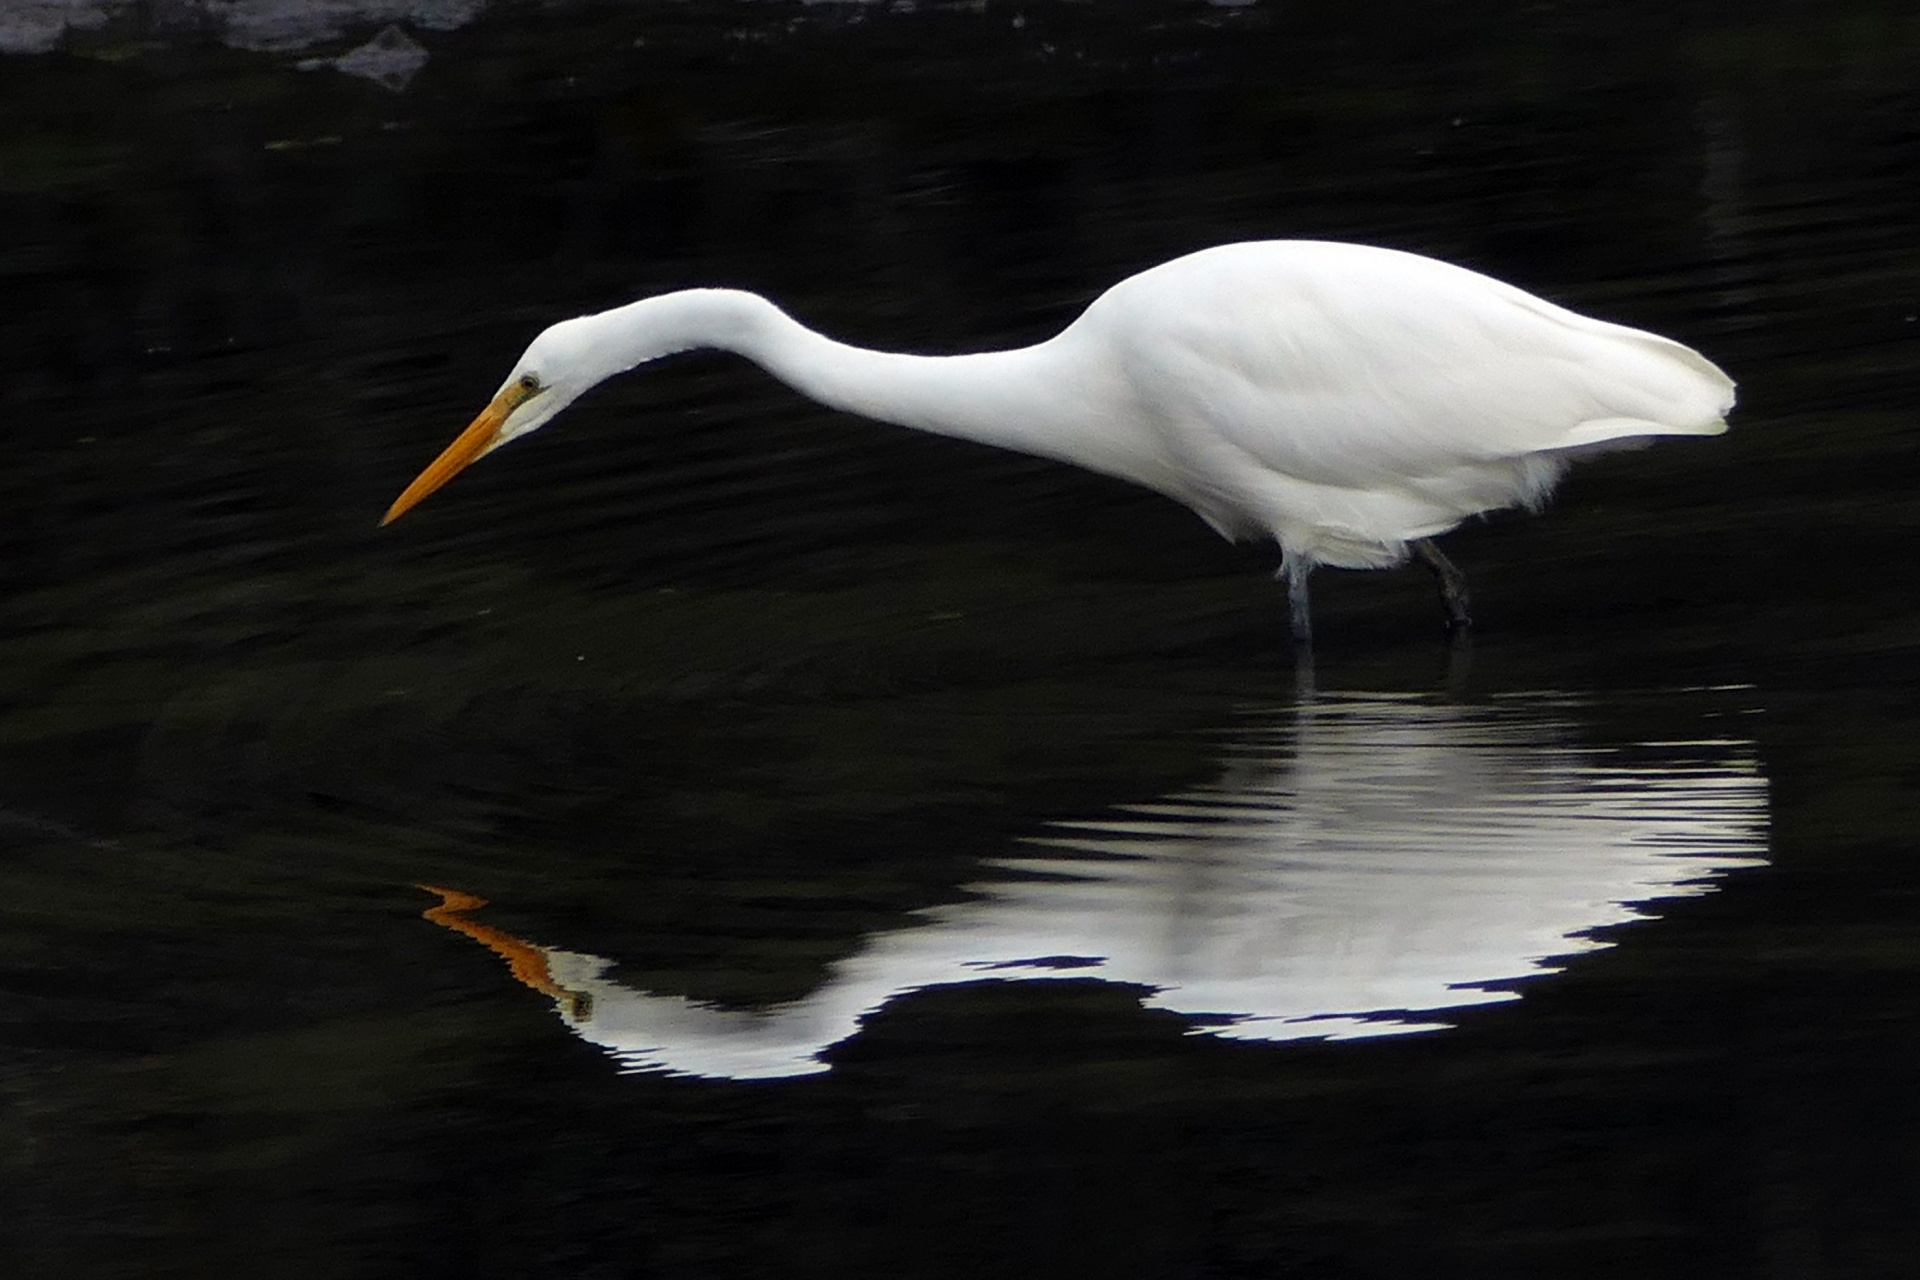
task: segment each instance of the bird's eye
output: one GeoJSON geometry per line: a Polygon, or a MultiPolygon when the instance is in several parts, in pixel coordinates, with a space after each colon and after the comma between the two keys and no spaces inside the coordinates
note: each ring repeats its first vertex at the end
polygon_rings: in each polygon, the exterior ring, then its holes
{"type": "Polygon", "coordinates": [[[534,373],[528,373],[521,376],[518,382],[520,389],[529,394],[539,391],[542,387],[539,379],[534,373]]]}

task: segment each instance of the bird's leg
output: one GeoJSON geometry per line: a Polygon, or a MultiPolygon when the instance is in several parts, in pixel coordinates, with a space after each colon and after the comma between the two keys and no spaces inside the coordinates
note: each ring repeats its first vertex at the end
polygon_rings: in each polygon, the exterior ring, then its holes
{"type": "Polygon", "coordinates": [[[1445,555],[1431,539],[1418,539],[1411,544],[1414,553],[1436,576],[1443,606],[1447,615],[1449,629],[1458,632],[1471,627],[1469,600],[1464,573],[1445,555]]]}
{"type": "Polygon", "coordinates": [[[1472,639],[1470,628],[1453,628],[1449,635],[1444,686],[1447,698],[1451,701],[1464,703],[1469,700],[1469,681],[1472,663],[1472,639]]]}
{"type": "Polygon", "coordinates": [[[1310,562],[1283,551],[1282,565],[1279,576],[1286,582],[1289,603],[1291,637],[1298,648],[1311,649],[1312,633],[1308,587],[1308,575],[1312,567],[1310,562]]]}

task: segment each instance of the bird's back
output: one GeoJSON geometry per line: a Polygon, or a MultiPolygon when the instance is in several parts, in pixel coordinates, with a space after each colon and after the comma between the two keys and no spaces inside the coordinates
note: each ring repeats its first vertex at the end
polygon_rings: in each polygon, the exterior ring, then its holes
{"type": "Polygon", "coordinates": [[[1578,315],[1487,277],[1425,257],[1364,246],[1306,241],[1232,244],[1186,256],[1129,278],[1095,301],[1065,337],[1111,350],[1142,412],[1153,419],[1171,468],[1193,492],[1177,493],[1230,534],[1254,524],[1286,541],[1306,537],[1305,526],[1324,526],[1335,542],[1378,543],[1379,554],[1338,551],[1315,557],[1334,563],[1383,563],[1399,558],[1403,541],[1436,533],[1477,512],[1540,499],[1572,455],[1643,436],[1718,434],[1733,400],[1731,381],[1701,355],[1656,335],[1578,315]]]}

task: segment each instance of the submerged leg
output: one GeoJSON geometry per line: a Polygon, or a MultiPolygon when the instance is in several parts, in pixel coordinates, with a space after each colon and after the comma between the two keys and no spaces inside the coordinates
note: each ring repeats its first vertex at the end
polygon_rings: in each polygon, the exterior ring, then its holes
{"type": "Polygon", "coordinates": [[[1472,641],[1470,628],[1456,627],[1449,632],[1444,687],[1447,699],[1457,702],[1469,701],[1469,680],[1472,662],[1472,641]]]}
{"type": "Polygon", "coordinates": [[[1312,633],[1307,579],[1312,566],[1309,562],[1283,552],[1282,566],[1279,575],[1286,584],[1290,611],[1290,631],[1296,646],[1311,647],[1312,633]]]}
{"type": "Polygon", "coordinates": [[[1431,539],[1418,539],[1411,544],[1413,552],[1436,576],[1443,606],[1447,614],[1449,630],[1462,631],[1471,626],[1469,600],[1464,573],[1444,554],[1431,539]]]}

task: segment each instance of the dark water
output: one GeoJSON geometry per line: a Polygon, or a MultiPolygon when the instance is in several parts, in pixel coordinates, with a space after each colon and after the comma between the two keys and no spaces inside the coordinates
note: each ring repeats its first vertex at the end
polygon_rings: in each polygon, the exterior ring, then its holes
{"type": "Polygon", "coordinates": [[[11,485],[0,530],[0,1245],[10,1275],[1909,1276],[1920,1250],[1920,466],[1920,20],[1906,4],[1667,6],[803,6],[715,3],[289,8],[177,5],[0,7],[0,327],[11,485]],[[373,522],[549,320],[682,284],[750,286],[839,337],[912,350],[982,349],[1041,337],[1124,273],[1202,244],[1264,235],[1351,238],[1438,254],[1702,348],[1742,383],[1733,432],[1590,465],[1540,519],[1499,519],[1451,536],[1483,623],[1470,655],[1450,660],[1419,574],[1319,574],[1317,697],[1301,695],[1265,554],[1228,547],[1167,501],[1068,469],[831,415],[732,360],[693,356],[605,388],[549,432],[486,461],[391,530],[373,522]],[[331,66],[397,17],[407,39],[331,66]]]}

